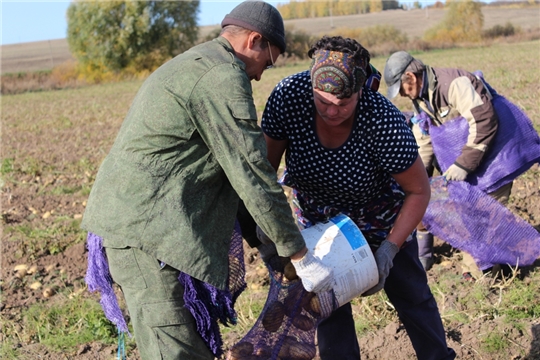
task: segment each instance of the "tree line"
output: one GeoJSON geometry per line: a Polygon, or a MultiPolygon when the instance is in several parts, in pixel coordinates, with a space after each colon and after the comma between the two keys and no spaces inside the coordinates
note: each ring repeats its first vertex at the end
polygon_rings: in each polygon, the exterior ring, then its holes
{"type": "Polygon", "coordinates": [[[311,18],[333,16],[352,15],[383,11],[383,10],[398,9],[402,8],[397,0],[373,0],[361,1],[339,0],[330,0],[326,1],[316,0],[306,0],[302,1],[292,0],[287,4],[278,5],[277,8],[285,20],[294,19],[311,18]]]}
{"type": "MultiPolygon", "coordinates": [[[[72,53],[77,60],[76,73],[78,78],[88,82],[97,82],[117,78],[118,74],[133,75],[146,75],[169,59],[181,53],[201,41],[217,37],[220,29],[213,32],[205,39],[199,39],[199,29],[197,25],[197,18],[200,4],[199,0],[187,1],[131,1],[127,0],[108,2],[93,0],[76,0],[70,4],[67,12],[68,26],[67,40],[72,53]]],[[[434,44],[455,44],[461,41],[474,42],[486,37],[482,30],[484,21],[481,8],[482,2],[471,0],[446,0],[447,11],[444,20],[434,28],[428,30],[422,40],[434,44]]],[[[392,0],[375,0],[361,1],[339,0],[308,0],[302,1],[292,0],[287,4],[277,6],[284,19],[349,15],[400,8],[398,1],[392,0]]],[[[372,29],[339,29],[340,35],[354,38],[376,51],[376,47],[382,45],[403,48],[408,42],[407,37],[390,25],[382,25],[372,29]]],[[[285,57],[305,58],[308,49],[315,40],[312,35],[299,30],[286,29],[287,50],[285,57]]],[[[510,25],[504,28],[492,30],[492,34],[511,33],[517,29],[510,25]]],[[[443,6],[438,1],[436,6],[443,6]]]]}
{"type": "Polygon", "coordinates": [[[192,47],[198,38],[197,16],[199,11],[199,1],[84,1],[73,1],[67,9],[68,28],[67,33],[67,39],[71,52],[81,65],[88,73],[127,70],[135,73],[144,70],[151,70],[168,59],[192,47]]]}

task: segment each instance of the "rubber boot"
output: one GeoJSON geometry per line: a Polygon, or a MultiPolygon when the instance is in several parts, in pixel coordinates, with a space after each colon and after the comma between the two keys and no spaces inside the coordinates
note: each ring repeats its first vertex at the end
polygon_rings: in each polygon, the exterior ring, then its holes
{"type": "Polygon", "coordinates": [[[432,267],[434,262],[433,253],[433,248],[434,238],[432,234],[427,231],[417,231],[417,238],[419,253],[419,258],[425,270],[428,271],[432,267]]]}

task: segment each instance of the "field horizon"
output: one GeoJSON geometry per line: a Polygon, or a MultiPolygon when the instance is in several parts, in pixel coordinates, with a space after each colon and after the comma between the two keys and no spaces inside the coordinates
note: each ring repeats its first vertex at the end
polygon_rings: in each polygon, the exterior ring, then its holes
{"type": "MultiPolygon", "coordinates": [[[[390,10],[374,13],[327,17],[285,20],[285,27],[296,30],[301,30],[313,35],[322,35],[339,29],[364,28],[379,25],[390,25],[408,36],[410,40],[421,37],[425,31],[439,23],[444,17],[445,9],[427,8],[429,9],[390,10]]],[[[0,46],[1,60],[1,74],[41,71],[47,71],[73,58],[70,51],[66,38],[3,45],[0,46]]],[[[507,6],[483,6],[482,11],[484,18],[484,29],[489,29],[496,25],[503,25],[510,23],[526,31],[540,27],[540,6],[534,5],[529,7],[507,6]]],[[[200,39],[204,38],[220,25],[200,26],[200,39]]]]}

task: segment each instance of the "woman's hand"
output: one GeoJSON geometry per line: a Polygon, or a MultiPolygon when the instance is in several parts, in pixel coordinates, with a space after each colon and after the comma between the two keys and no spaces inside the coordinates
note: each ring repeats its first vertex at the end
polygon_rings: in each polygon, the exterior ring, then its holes
{"type": "Polygon", "coordinates": [[[362,294],[362,296],[367,296],[372,295],[384,288],[385,281],[388,276],[390,271],[393,266],[393,260],[395,256],[399,251],[399,247],[395,244],[385,239],[377,250],[374,255],[376,262],[379,275],[379,280],[378,284],[373,287],[362,294]]]}

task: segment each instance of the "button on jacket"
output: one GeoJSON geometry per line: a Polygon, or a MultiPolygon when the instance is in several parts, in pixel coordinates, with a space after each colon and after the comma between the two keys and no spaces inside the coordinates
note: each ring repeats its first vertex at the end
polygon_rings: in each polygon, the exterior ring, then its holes
{"type": "Polygon", "coordinates": [[[247,209],[266,234],[275,241],[280,256],[289,256],[302,249],[305,243],[291,215],[291,211],[273,168],[267,160],[265,140],[258,125],[250,81],[245,71],[245,64],[234,55],[234,50],[225,38],[219,38],[195,47],[164,64],[145,81],[136,96],[109,154],[100,167],[88,201],[82,224],[83,228],[102,237],[106,247],[136,247],[173,267],[194,277],[222,289],[226,287],[228,275],[228,250],[239,201],[243,200],[247,209]]]}

